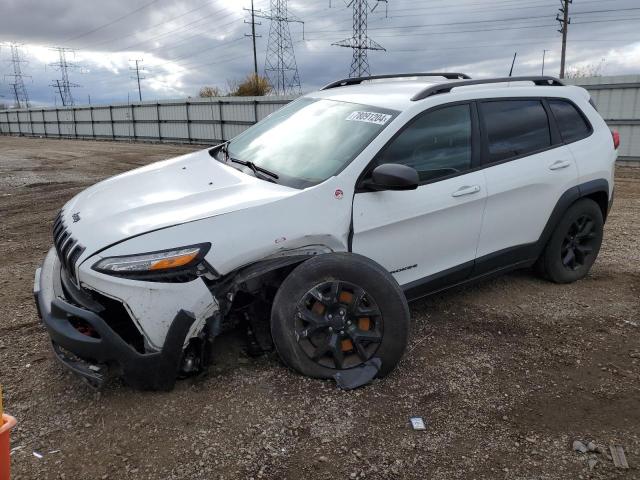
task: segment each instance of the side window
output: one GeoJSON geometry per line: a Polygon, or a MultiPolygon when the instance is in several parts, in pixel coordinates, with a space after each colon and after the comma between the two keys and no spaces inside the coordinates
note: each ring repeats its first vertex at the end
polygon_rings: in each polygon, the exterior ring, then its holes
{"type": "Polygon", "coordinates": [[[545,109],[540,100],[506,100],[484,102],[480,104],[488,139],[489,162],[494,162],[504,160],[540,150],[551,146],[551,138],[549,122],[545,109]]]}
{"type": "Polygon", "coordinates": [[[549,99],[548,103],[554,116],[564,142],[568,143],[583,139],[590,135],[591,131],[591,127],[586,121],[581,113],[577,110],[575,106],[569,102],[563,100],[553,99],[549,99]]]}
{"type": "Polygon", "coordinates": [[[377,164],[390,163],[398,163],[410,166],[417,170],[421,181],[428,181],[467,170],[471,167],[472,149],[472,126],[470,108],[469,104],[464,104],[441,108],[424,114],[414,121],[382,151],[377,160],[377,164]]]}

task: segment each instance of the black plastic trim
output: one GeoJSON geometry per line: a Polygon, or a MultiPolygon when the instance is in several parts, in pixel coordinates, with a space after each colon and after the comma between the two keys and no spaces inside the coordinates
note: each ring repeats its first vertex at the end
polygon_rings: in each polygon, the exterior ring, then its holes
{"type": "Polygon", "coordinates": [[[348,78],[336,81],[335,81],[325,86],[320,90],[325,90],[340,87],[360,84],[365,81],[384,79],[419,77],[443,77],[449,80],[471,79],[472,78],[463,73],[445,72],[435,72],[431,73],[427,72],[421,73],[409,73],[389,74],[379,75],[360,77],[348,78]]]}
{"type": "Polygon", "coordinates": [[[60,351],[60,347],[72,353],[89,364],[100,366],[115,364],[120,367],[123,379],[130,385],[139,389],[162,390],[172,390],[177,377],[182,353],[182,347],[189,329],[195,320],[193,314],[180,309],[173,320],[166,337],[162,351],[142,354],[136,351],[116,334],[99,315],[86,309],[75,306],[60,298],[55,298],[50,305],[44,305],[41,293],[37,291],[36,296],[38,307],[53,344],[56,357],[73,371],[93,382],[97,381],[96,375],[91,375],[91,370],[80,368],[77,362],[72,361],[60,351]],[[90,337],[81,333],[69,322],[73,317],[81,319],[93,327],[100,338],[90,337]]]}
{"type": "Polygon", "coordinates": [[[431,86],[419,92],[412,97],[410,101],[419,101],[434,95],[444,93],[449,93],[452,89],[457,87],[477,85],[497,83],[506,83],[522,81],[531,81],[537,86],[566,86],[560,80],[554,77],[546,76],[523,76],[521,77],[506,77],[487,79],[483,79],[454,81],[431,86]]]}

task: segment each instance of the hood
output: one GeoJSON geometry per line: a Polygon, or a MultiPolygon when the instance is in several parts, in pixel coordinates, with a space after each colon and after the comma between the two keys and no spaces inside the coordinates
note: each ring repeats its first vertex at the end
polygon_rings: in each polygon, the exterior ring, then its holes
{"type": "Polygon", "coordinates": [[[155,163],[105,180],[81,192],[63,207],[63,220],[71,234],[85,249],[86,254],[90,255],[108,246],[134,236],[162,228],[231,212],[274,201],[295,194],[298,190],[259,179],[239,171],[212,158],[206,150],[155,163]]]}

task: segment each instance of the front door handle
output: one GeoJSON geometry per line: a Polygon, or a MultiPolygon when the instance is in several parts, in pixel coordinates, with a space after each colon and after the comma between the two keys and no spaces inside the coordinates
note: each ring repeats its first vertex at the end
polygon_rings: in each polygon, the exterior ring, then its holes
{"type": "Polygon", "coordinates": [[[568,160],[558,160],[549,166],[550,171],[551,170],[557,170],[569,167],[572,163],[568,160]]]}
{"type": "Polygon", "coordinates": [[[465,186],[461,187],[456,191],[452,193],[453,198],[454,197],[458,197],[466,195],[474,194],[480,192],[481,189],[479,185],[474,185],[470,186],[465,186]]]}

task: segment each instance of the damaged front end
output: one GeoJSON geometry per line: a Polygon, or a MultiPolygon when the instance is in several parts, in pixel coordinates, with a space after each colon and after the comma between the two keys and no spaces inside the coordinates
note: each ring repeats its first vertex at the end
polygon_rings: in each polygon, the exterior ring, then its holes
{"type": "MultiPolygon", "coordinates": [[[[58,360],[93,386],[100,387],[111,377],[121,376],[129,385],[139,389],[170,390],[181,373],[190,373],[197,370],[206,362],[212,340],[219,329],[219,315],[216,303],[207,309],[208,317],[203,319],[200,312],[195,313],[186,309],[175,310],[173,317],[161,323],[167,327],[160,349],[152,345],[153,336],[145,335],[132,316],[132,306],[93,290],[77,286],[59,260],[59,255],[53,247],[49,252],[42,266],[36,273],[34,291],[38,311],[50,336],[54,352],[58,360]]],[[[155,300],[152,293],[147,293],[146,297],[152,304],[155,300]]],[[[141,305],[134,305],[133,310],[139,309],[141,305]]]]}

